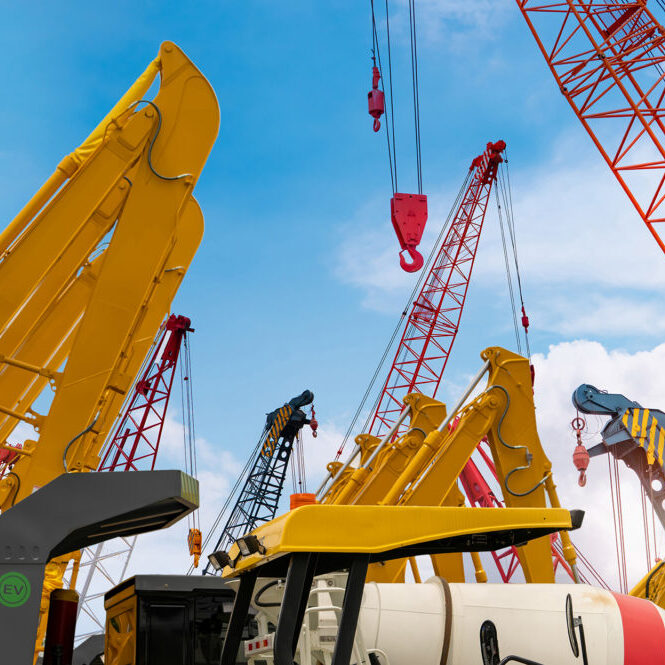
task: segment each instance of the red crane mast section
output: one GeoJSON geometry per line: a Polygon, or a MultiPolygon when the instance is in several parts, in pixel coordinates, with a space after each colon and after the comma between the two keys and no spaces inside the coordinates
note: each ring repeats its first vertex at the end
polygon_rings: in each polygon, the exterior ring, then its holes
{"type": "Polygon", "coordinates": [[[470,180],[446,236],[418,295],[413,301],[403,334],[371,421],[369,432],[376,436],[382,436],[393,426],[403,408],[402,397],[411,392],[420,392],[432,396],[436,394],[453,344],[456,337],[472,271],[489,198],[506,145],[502,140],[495,143],[488,143],[485,151],[473,160],[470,169],[470,180]]]}
{"type": "Polygon", "coordinates": [[[663,104],[665,93],[665,31],[647,7],[645,1],[615,0],[570,0],[564,1],[516,0],[519,7],[561,91],[616,177],[661,249],[665,252],[665,243],[662,235],[665,218],[665,111],[663,104]]]}
{"type": "Polygon", "coordinates": [[[97,471],[130,471],[154,469],[180,351],[186,333],[192,331],[190,319],[184,316],[171,315],[163,325],[152,355],[143,373],[135,385],[133,394],[115,429],[97,471]]]}

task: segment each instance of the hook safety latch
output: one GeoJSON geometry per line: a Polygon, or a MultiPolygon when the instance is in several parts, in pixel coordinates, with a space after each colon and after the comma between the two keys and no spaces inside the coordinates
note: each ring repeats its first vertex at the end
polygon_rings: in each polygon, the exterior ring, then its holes
{"type": "Polygon", "coordinates": [[[422,238],[428,216],[427,201],[427,195],[417,194],[395,193],[391,201],[391,217],[393,226],[397,235],[400,246],[400,265],[406,272],[415,272],[421,269],[424,263],[422,255],[416,249],[422,238]],[[408,253],[411,263],[406,260],[404,252],[408,253]]]}

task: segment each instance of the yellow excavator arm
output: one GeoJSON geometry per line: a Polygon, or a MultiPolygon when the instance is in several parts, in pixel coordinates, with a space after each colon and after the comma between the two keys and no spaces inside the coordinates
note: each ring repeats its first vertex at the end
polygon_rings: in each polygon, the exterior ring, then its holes
{"type": "MultiPolygon", "coordinates": [[[[49,179],[0,236],[0,450],[1,454],[0,510],[5,511],[62,473],[94,471],[99,465],[101,449],[161,325],[203,236],[203,215],[191,193],[217,137],[220,111],[213,90],[201,73],[174,43],[164,42],[157,57],[80,147],[63,159],[49,179]],[[24,439],[16,429],[20,422],[33,427],[35,434],[24,439]],[[159,75],[159,90],[152,100],[144,99],[159,75]]],[[[75,586],[79,554],[73,553],[51,560],[46,569],[35,657],[43,644],[50,591],[61,586],[66,567],[73,562],[70,586],[75,586]]]]}
{"type": "MultiPolygon", "coordinates": [[[[542,447],[537,432],[530,367],[528,360],[502,348],[492,347],[480,354],[486,364],[459,405],[447,416],[445,405],[421,394],[406,395],[402,421],[410,421],[401,437],[390,432],[383,440],[362,434],[355,440],[360,460],[357,467],[332,463],[328,468],[333,479],[323,494],[322,503],[363,505],[462,506],[464,498],[457,485],[459,477],[480,441],[487,438],[500,483],[505,504],[509,507],[548,507],[560,507],[552,477],[551,464],[542,447]],[[485,390],[464,406],[464,400],[486,372],[488,376],[485,390]]],[[[530,582],[554,582],[554,572],[549,538],[538,538],[517,549],[526,580],[530,582]]],[[[433,557],[435,572],[455,579],[464,576],[460,554],[433,557]]],[[[387,581],[403,580],[405,562],[374,568],[371,579],[387,581]]],[[[575,552],[567,533],[561,533],[566,560],[575,567],[575,552]]],[[[478,557],[474,557],[477,580],[487,580],[478,557]]]]}
{"type": "Polygon", "coordinates": [[[219,130],[219,109],[214,93],[206,79],[174,43],[165,42],[156,58],[81,147],[63,159],[55,172],[0,237],[0,443],[4,447],[19,421],[33,426],[37,436],[10,450],[19,457],[10,473],[0,481],[0,507],[3,511],[65,471],[89,471],[97,468],[100,449],[196,251],[203,233],[203,218],[192,192],[219,130]],[[49,383],[54,392],[46,413],[38,414],[35,403],[49,383]],[[143,99],[159,73],[161,80],[157,95],[150,101],[143,99]]]}

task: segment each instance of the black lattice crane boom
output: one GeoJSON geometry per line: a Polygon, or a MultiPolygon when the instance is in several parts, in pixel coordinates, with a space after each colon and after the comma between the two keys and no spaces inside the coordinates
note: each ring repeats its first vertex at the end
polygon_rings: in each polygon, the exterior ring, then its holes
{"type": "MultiPolygon", "coordinates": [[[[302,408],[313,403],[314,395],[310,390],[306,390],[301,394],[267,415],[266,424],[257,447],[258,453],[224,527],[212,552],[225,551],[240,537],[254,529],[258,524],[273,519],[277,512],[292,451],[294,442],[302,427],[308,424],[316,431],[316,420],[308,418],[302,408]]],[[[210,574],[214,572],[212,564],[208,563],[202,574],[210,574]]]]}

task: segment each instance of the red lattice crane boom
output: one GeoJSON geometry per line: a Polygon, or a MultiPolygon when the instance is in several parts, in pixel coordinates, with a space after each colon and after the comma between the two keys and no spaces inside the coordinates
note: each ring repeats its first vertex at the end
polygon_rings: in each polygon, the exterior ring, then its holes
{"type": "Polygon", "coordinates": [[[164,323],[152,356],[147,364],[143,373],[136,383],[132,396],[115,428],[100,465],[97,471],[120,471],[153,470],[155,464],[178,359],[183,340],[187,332],[192,331],[190,319],[184,316],[171,315],[164,323]]]}
{"type": "Polygon", "coordinates": [[[403,408],[402,397],[411,392],[420,392],[434,397],[436,393],[458,330],[489,198],[499,165],[503,159],[501,155],[506,146],[503,141],[488,143],[485,152],[474,159],[470,168],[470,179],[449,229],[419,293],[413,302],[402,337],[371,422],[369,432],[377,437],[385,434],[398,418],[403,408]]]}
{"type": "Polygon", "coordinates": [[[665,219],[665,88],[665,31],[648,8],[645,0],[569,0],[556,2],[552,0],[517,0],[518,5],[561,91],[597,147],[661,249],[665,252],[665,243],[662,236],[665,219]]]}

